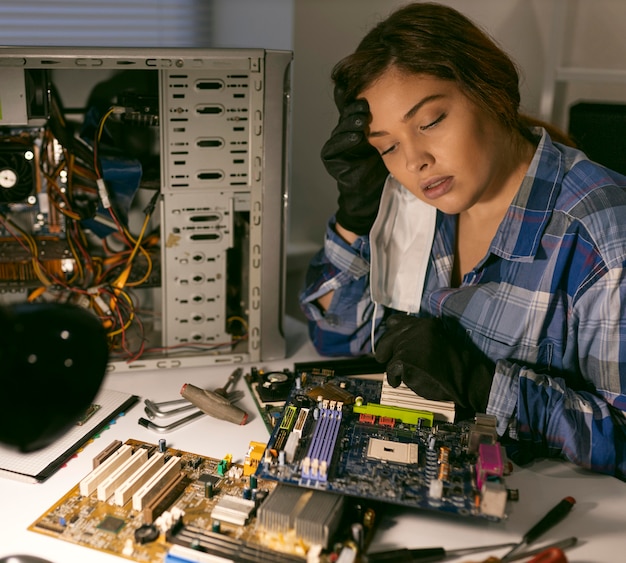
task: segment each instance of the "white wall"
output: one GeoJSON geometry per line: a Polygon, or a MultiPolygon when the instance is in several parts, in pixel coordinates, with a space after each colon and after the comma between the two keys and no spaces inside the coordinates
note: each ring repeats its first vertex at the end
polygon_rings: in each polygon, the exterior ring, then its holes
{"type": "MultiPolygon", "coordinates": [[[[222,48],[260,48],[293,50],[294,0],[210,0],[214,24],[211,31],[214,46],[222,48]]],[[[200,3],[207,0],[198,0],[200,3]]]]}

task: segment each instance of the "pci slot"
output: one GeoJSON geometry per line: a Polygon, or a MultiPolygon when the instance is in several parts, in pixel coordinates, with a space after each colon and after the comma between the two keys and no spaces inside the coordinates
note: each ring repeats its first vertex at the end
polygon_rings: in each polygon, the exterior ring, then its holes
{"type": "Polygon", "coordinates": [[[138,450],[108,477],[97,486],[97,494],[98,500],[105,502],[123,482],[135,473],[139,467],[147,461],[147,449],[138,450]]]}
{"type": "Polygon", "coordinates": [[[132,449],[131,445],[123,445],[103,463],[87,475],[79,484],[79,491],[82,496],[88,496],[97,490],[98,485],[102,482],[127,460],[131,457],[132,449]]]}
{"type": "Polygon", "coordinates": [[[143,510],[143,519],[146,524],[151,524],[177,500],[182,494],[191,481],[183,472],[179,472],[147,506],[143,510]]]}
{"type": "Polygon", "coordinates": [[[117,506],[123,506],[131,500],[133,494],[139,490],[164,464],[164,453],[157,452],[132,475],[115,491],[114,501],[117,506]]]}
{"type": "Polygon", "coordinates": [[[160,492],[165,485],[180,471],[181,465],[181,457],[174,456],[168,460],[154,476],[132,496],[133,509],[140,511],[144,509],[160,492]]]}

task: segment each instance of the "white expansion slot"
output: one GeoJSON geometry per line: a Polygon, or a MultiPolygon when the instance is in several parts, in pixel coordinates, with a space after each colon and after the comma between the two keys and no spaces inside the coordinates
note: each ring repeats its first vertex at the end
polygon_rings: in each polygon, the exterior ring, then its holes
{"type": "Polygon", "coordinates": [[[114,503],[118,506],[123,506],[130,501],[132,495],[140,489],[164,464],[164,453],[156,453],[151,456],[149,460],[145,463],[132,475],[123,483],[117,489],[114,494],[114,503]]]}
{"type": "Polygon", "coordinates": [[[160,489],[174,477],[181,470],[181,458],[174,456],[168,460],[162,468],[144,485],[132,496],[133,505],[133,509],[140,511],[159,493],[160,489]]]}
{"type": "Polygon", "coordinates": [[[132,449],[130,445],[123,445],[105,461],[85,477],[79,484],[79,491],[82,496],[88,496],[96,490],[99,484],[115,471],[122,464],[131,457],[132,449]]]}
{"type": "Polygon", "coordinates": [[[105,502],[114,492],[116,488],[120,486],[129,476],[133,475],[138,468],[147,461],[148,453],[146,449],[142,448],[137,451],[103,481],[97,486],[97,494],[98,500],[105,502]]]}

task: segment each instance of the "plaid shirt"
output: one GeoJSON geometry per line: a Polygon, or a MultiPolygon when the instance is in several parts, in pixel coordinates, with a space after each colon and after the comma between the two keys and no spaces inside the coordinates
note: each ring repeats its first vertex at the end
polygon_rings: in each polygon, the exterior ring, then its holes
{"type": "MultiPolygon", "coordinates": [[[[544,131],[528,172],[491,244],[486,258],[465,276],[460,287],[450,287],[457,217],[439,213],[422,300],[420,314],[456,319],[475,345],[497,364],[486,412],[497,416],[499,435],[513,437],[519,460],[560,455],[581,466],[626,479],[626,178],[589,161],[582,152],[552,142],[544,131]]],[[[384,325],[380,320],[389,312],[371,302],[369,291],[369,238],[361,237],[349,246],[334,232],[332,218],[327,228],[325,246],[311,262],[300,301],[309,322],[311,339],[321,355],[359,355],[371,352],[371,335],[377,338],[384,325]],[[323,314],[313,301],[332,289],[335,293],[330,308],[323,314]]]]}

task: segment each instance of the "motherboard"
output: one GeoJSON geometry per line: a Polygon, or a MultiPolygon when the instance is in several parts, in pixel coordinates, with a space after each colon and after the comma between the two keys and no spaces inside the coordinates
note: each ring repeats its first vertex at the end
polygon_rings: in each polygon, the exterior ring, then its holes
{"type": "Polygon", "coordinates": [[[341,375],[346,370],[328,368],[316,363],[297,367],[290,375],[293,385],[276,423],[257,471],[257,477],[286,484],[409,507],[498,521],[506,518],[508,501],[516,495],[505,487],[504,477],[510,469],[504,450],[497,441],[494,417],[480,414],[470,420],[457,422],[445,420],[432,411],[393,404],[383,396],[385,384],[382,374],[341,375]]]}
{"type": "Polygon", "coordinates": [[[296,488],[254,476],[258,449],[252,442],[243,464],[234,464],[230,454],[219,460],[167,447],[161,439],[157,445],[131,439],[124,443],[114,442],[94,458],[94,469],[29,527],[31,531],[138,562],[232,561],[246,563],[280,563],[303,562],[314,553],[318,561],[325,563],[335,560],[343,552],[357,556],[371,539],[376,519],[375,509],[330,493],[296,488]]]}

